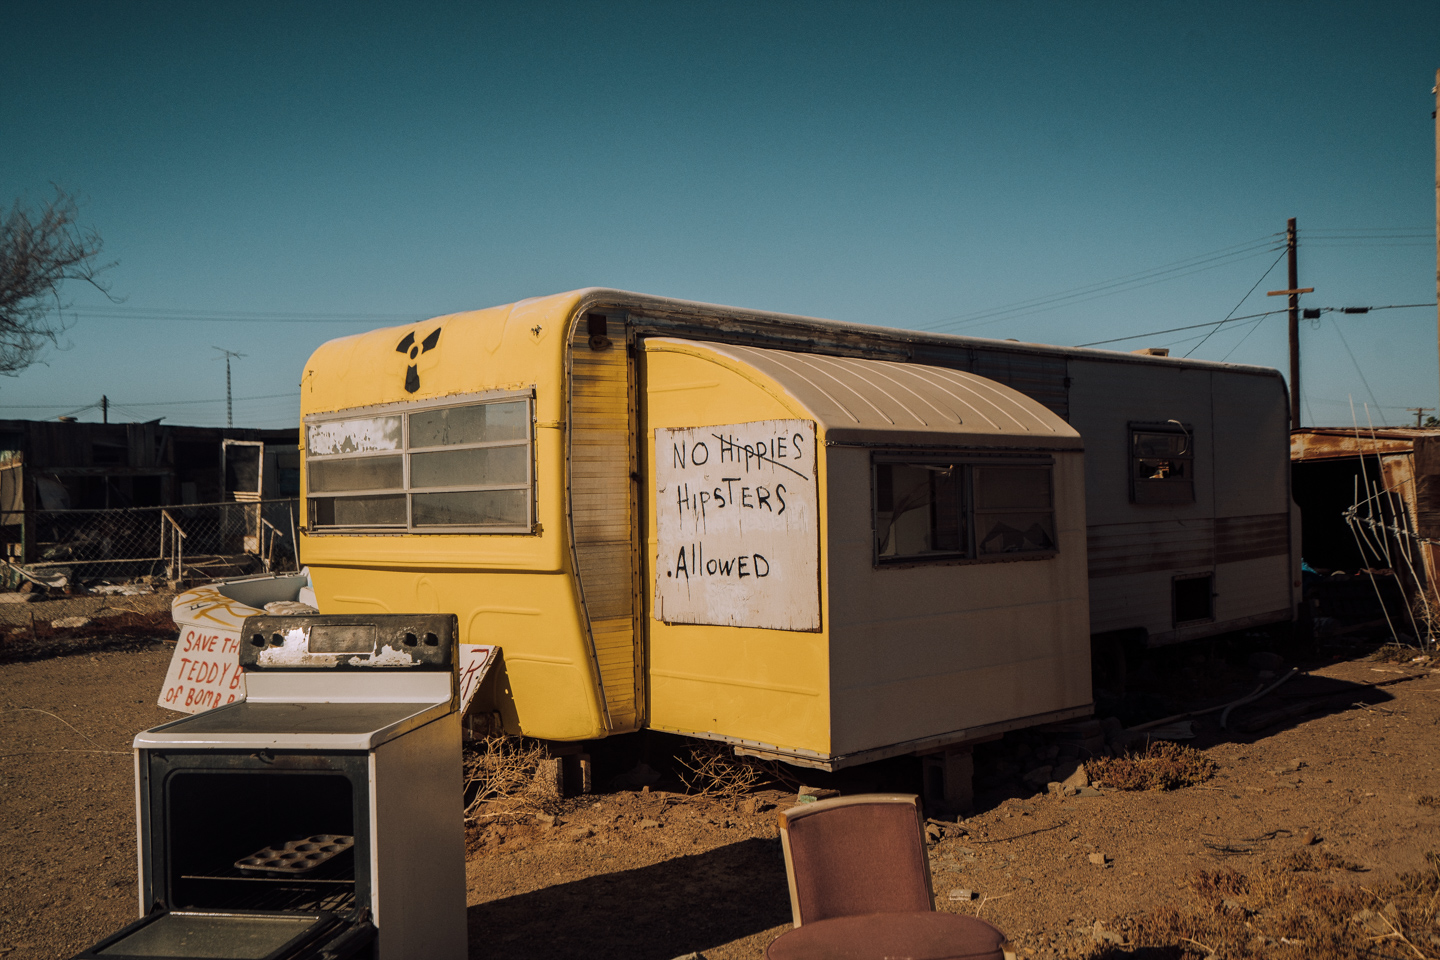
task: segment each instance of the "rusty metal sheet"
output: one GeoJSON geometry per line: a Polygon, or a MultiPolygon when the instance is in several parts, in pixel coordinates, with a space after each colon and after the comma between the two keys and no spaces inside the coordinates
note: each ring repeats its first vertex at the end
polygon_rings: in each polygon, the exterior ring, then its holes
{"type": "Polygon", "coordinates": [[[1372,435],[1363,431],[1358,437],[1355,432],[1307,430],[1291,432],[1291,461],[1295,462],[1345,458],[1365,455],[1409,453],[1413,448],[1414,438],[1410,436],[1401,436],[1389,431],[1372,435]]]}

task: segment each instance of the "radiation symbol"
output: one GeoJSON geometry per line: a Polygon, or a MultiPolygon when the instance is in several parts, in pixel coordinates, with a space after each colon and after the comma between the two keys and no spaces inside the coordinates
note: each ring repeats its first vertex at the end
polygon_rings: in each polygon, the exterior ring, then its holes
{"type": "MultiPolygon", "coordinates": [[[[429,352],[437,346],[441,328],[437,328],[416,345],[415,334],[411,332],[406,334],[396,347],[397,352],[408,354],[409,359],[414,362],[421,354],[429,352]]],[[[412,362],[407,368],[405,377],[404,388],[408,393],[415,393],[420,387],[418,365],[412,362]]]]}

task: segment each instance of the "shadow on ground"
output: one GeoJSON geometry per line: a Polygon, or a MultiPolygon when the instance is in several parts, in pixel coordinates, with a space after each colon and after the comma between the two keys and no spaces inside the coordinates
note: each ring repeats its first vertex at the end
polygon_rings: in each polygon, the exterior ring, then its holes
{"type": "Polygon", "coordinates": [[[644,868],[600,875],[468,907],[469,953],[471,960],[521,956],[534,960],[629,958],[633,960],[666,960],[746,937],[791,920],[783,857],[777,840],[750,839],[698,854],[679,857],[644,868]]]}

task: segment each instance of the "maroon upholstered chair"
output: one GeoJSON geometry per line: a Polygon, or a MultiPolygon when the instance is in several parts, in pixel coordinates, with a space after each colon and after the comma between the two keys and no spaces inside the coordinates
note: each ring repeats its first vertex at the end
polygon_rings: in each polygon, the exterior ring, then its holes
{"type": "Polygon", "coordinates": [[[920,802],[918,796],[870,794],[834,798],[794,806],[779,814],[780,833],[785,856],[794,926],[833,917],[862,914],[934,911],[934,899],[920,802]]]}
{"type": "Polygon", "coordinates": [[[888,955],[885,945],[902,950],[897,956],[1004,960],[1009,946],[1001,930],[978,918],[934,913],[934,901],[921,806],[917,796],[876,794],[841,797],[795,806],[778,815],[795,930],[771,943],[766,956],[776,960],[792,956],[861,957],[888,955]],[[801,933],[802,924],[816,924],[801,933]]]}

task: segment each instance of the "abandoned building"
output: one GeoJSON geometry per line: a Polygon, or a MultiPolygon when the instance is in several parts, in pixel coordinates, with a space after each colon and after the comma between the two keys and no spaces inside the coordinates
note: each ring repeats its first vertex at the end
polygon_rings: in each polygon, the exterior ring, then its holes
{"type": "Polygon", "coordinates": [[[43,561],[43,543],[56,537],[46,532],[56,514],[284,499],[299,495],[298,431],[294,429],[212,428],[162,425],[157,421],[138,423],[85,423],[69,421],[0,420],[0,536],[6,559],[23,564],[43,561]]]}

